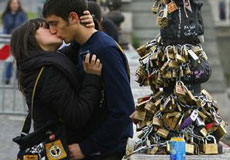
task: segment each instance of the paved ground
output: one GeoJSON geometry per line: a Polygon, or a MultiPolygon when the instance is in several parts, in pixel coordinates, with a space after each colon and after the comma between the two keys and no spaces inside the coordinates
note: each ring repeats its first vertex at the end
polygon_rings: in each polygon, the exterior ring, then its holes
{"type": "MultiPolygon", "coordinates": [[[[23,123],[24,117],[22,116],[10,116],[2,115],[0,114],[0,125],[1,129],[0,136],[0,160],[11,160],[15,159],[15,156],[17,152],[18,148],[16,144],[12,142],[12,138],[18,135],[19,135],[23,123]]],[[[136,52],[132,50],[130,50],[126,52],[126,54],[129,60],[131,72],[131,85],[135,101],[136,101],[137,97],[140,97],[146,95],[150,93],[150,91],[149,87],[139,87],[137,83],[135,81],[135,72],[137,67],[139,63],[138,60],[138,56],[136,52]]],[[[25,110],[21,104],[23,101],[20,95],[20,93],[17,93],[18,98],[17,96],[16,104],[19,104],[16,108],[21,111],[25,110]]],[[[12,105],[13,101],[9,100],[10,96],[11,94],[12,96],[12,92],[9,91],[6,93],[7,97],[7,103],[12,105]]],[[[1,87],[2,69],[0,64],[0,86],[1,87]]],[[[0,87],[0,105],[1,105],[2,101],[1,97],[2,91],[0,87]]],[[[5,106],[5,110],[9,110],[10,108],[5,106]]],[[[0,106],[0,111],[1,113],[1,107],[3,106],[0,106]]],[[[143,157],[139,159],[144,159],[143,157]]],[[[168,159],[168,157],[165,158],[168,159]]],[[[159,160],[159,158],[156,159],[159,160]]]]}

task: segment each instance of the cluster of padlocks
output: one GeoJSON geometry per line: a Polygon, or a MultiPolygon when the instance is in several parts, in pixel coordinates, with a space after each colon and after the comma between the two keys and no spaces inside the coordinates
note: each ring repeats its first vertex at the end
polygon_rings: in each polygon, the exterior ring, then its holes
{"type": "MultiPolygon", "coordinates": [[[[196,95],[184,84],[184,80],[191,78],[192,74],[191,67],[194,67],[207,60],[208,58],[201,45],[187,44],[164,45],[159,34],[155,39],[138,48],[137,50],[140,56],[139,60],[140,64],[136,72],[137,82],[142,86],[150,86],[151,92],[153,93],[144,97],[138,98],[135,112],[130,116],[136,125],[136,129],[137,139],[134,141],[129,138],[126,153],[126,155],[129,155],[140,152],[150,154],[164,154],[169,153],[169,140],[173,137],[184,137],[186,144],[186,154],[218,154],[218,146],[217,144],[222,137],[226,134],[225,123],[219,114],[217,103],[209,93],[205,89],[201,90],[200,94],[196,95]]],[[[167,3],[163,0],[155,0],[152,11],[158,14],[157,24],[164,28],[167,24],[167,14],[173,12],[176,7],[172,0],[166,2],[170,5],[158,5],[161,3],[167,3]]]]}

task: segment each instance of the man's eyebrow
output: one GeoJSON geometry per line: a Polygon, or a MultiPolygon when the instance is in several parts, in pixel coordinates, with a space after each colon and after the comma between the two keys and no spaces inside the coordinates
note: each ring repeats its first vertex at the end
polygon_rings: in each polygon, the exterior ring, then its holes
{"type": "Polygon", "coordinates": [[[55,23],[57,23],[57,21],[53,20],[49,20],[51,21],[47,21],[48,24],[55,23]]]}

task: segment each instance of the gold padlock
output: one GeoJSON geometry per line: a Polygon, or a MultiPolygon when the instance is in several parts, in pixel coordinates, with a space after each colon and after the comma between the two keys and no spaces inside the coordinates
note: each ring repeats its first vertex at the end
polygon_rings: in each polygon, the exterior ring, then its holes
{"type": "Polygon", "coordinates": [[[183,52],[186,62],[187,61],[189,60],[188,51],[188,49],[186,45],[184,45],[181,52],[183,52]]]}
{"type": "Polygon", "coordinates": [[[205,137],[208,135],[207,129],[206,131],[206,128],[203,128],[200,130],[200,132],[204,138],[205,137]]]}
{"type": "Polygon", "coordinates": [[[216,137],[218,141],[226,134],[227,134],[227,132],[225,128],[225,124],[223,120],[222,121],[217,127],[217,130],[213,133],[215,137],[216,137]]]}
{"type": "Polygon", "coordinates": [[[205,142],[203,145],[202,149],[203,149],[204,154],[210,155],[211,154],[218,154],[218,144],[217,146],[216,140],[214,136],[212,136],[210,135],[206,137],[205,142]],[[207,139],[208,141],[210,137],[211,138],[215,141],[212,143],[207,143],[207,139]]]}
{"type": "Polygon", "coordinates": [[[134,120],[143,121],[145,120],[146,115],[146,111],[135,111],[134,114],[134,118],[133,116],[134,120]]]}
{"type": "Polygon", "coordinates": [[[138,48],[137,49],[138,54],[139,52],[140,57],[141,57],[145,56],[148,52],[147,48],[146,50],[146,45],[143,45],[138,48]]]}
{"type": "Polygon", "coordinates": [[[169,134],[169,131],[163,128],[161,128],[157,130],[157,134],[162,137],[165,138],[167,138],[169,134]]]}
{"type": "Polygon", "coordinates": [[[155,112],[154,108],[152,107],[154,107],[154,103],[150,101],[151,102],[146,103],[144,108],[146,108],[144,109],[150,113],[150,114],[154,114],[155,112]]]}
{"type": "Polygon", "coordinates": [[[196,102],[196,99],[190,90],[187,90],[186,94],[187,92],[187,96],[186,101],[189,102],[191,103],[189,104],[192,104],[196,102]]]}
{"type": "Polygon", "coordinates": [[[160,118],[154,116],[152,120],[152,124],[157,126],[162,127],[163,125],[163,124],[160,118]]]}
{"type": "Polygon", "coordinates": [[[167,5],[163,8],[164,7],[160,8],[160,9],[158,13],[157,22],[156,22],[158,26],[160,26],[162,28],[166,28],[164,27],[168,26],[168,11],[167,7],[168,9],[167,5]]]}
{"type": "Polygon", "coordinates": [[[206,121],[208,117],[202,112],[200,111],[198,111],[199,116],[202,117],[203,120],[206,121]]]}
{"type": "Polygon", "coordinates": [[[179,77],[182,77],[180,78],[184,77],[184,72],[181,66],[179,72],[179,77]]]}
{"type": "Polygon", "coordinates": [[[185,89],[183,83],[184,82],[178,81],[177,80],[176,85],[174,91],[175,95],[177,95],[179,97],[185,97],[186,96],[185,89]]]}
{"type": "Polygon", "coordinates": [[[193,137],[190,138],[190,143],[187,143],[189,141],[186,141],[186,155],[187,154],[193,155],[195,151],[195,145],[194,147],[193,137]]]}
{"type": "Polygon", "coordinates": [[[175,128],[175,130],[178,130],[182,123],[184,116],[184,114],[182,114],[181,117],[180,117],[178,122],[175,128]]]}
{"type": "Polygon", "coordinates": [[[169,125],[170,129],[174,130],[177,126],[180,119],[181,113],[177,112],[176,113],[176,114],[173,119],[172,122],[171,126],[170,127],[169,125]]]}
{"type": "Polygon", "coordinates": [[[154,107],[158,107],[160,104],[162,100],[163,99],[159,99],[155,101],[154,106],[154,107]]]}
{"type": "Polygon", "coordinates": [[[168,79],[172,78],[172,72],[170,71],[166,71],[168,72],[164,72],[162,76],[164,77],[162,78],[168,79]]]}
{"type": "Polygon", "coordinates": [[[181,56],[180,54],[176,54],[175,58],[177,62],[181,63],[185,63],[186,62],[185,57],[181,56]]]}
{"type": "Polygon", "coordinates": [[[161,72],[164,72],[167,68],[169,64],[169,61],[167,61],[167,63],[166,61],[160,69],[161,72]]]}
{"type": "Polygon", "coordinates": [[[184,75],[188,75],[192,73],[191,72],[189,65],[186,65],[184,73],[186,74],[184,75]]]}
{"type": "Polygon", "coordinates": [[[178,76],[177,70],[175,69],[173,69],[172,72],[172,76],[173,78],[177,78],[178,76]]]}
{"type": "Polygon", "coordinates": [[[171,0],[171,2],[167,4],[168,6],[168,12],[171,13],[176,12],[174,11],[178,10],[178,8],[175,2],[171,0]]]}
{"type": "Polygon", "coordinates": [[[153,99],[157,99],[158,98],[163,94],[164,94],[164,92],[163,88],[160,88],[158,92],[154,95],[153,99]]]}
{"type": "Polygon", "coordinates": [[[177,108],[179,112],[182,112],[182,109],[180,105],[178,104],[176,104],[177,108]]]}
{"type": "Polygon", "coordinates": [[[159,148],[156,146],[154,146],[154,147],[147,150],[147,154],[154,155],[156,154],[159,148]]]}
{"type": "Polygon", "coordinates": [[[178,69],[179,67],[179,65],[177,61],[171,60],[168,65],[170,69],[178,69]]]}
{"type": "Polygon", "coordinates": [[[149,85],[147,84],[148,78],[147,80],[148,76],[147,78],[148,74],[144,67],[143,66],[139,66],[137,70],[136,69],[136,74],[135,74],[137,78],[137,82],[141,84],[139,85],[149,85]]]}
{"type": "Polygon", "coordinates": [[[155,0],[155,1],[152,7],[152,12],[155,14],[157,14],[159,10],[159,0],[155,0]]]}
{"type": "Polygon", "coordinates": [[[147,101],[143,101],[141,102],[136,104],[136,110],[143,110],[147,102],[148,104],[149,100],[145,100],[147,101]]]}
{"type": "Polygon", "coordinates": [[[197,53],[195,54],[199,56],[203,50],[200,46],[196,45],[198,46],[193,46],[192,49],[194,53],[197,53]]]}

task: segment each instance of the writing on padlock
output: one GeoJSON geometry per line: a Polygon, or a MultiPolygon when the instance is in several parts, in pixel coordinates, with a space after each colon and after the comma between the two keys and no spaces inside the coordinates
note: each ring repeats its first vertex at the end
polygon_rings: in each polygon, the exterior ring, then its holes
{"type": "Polygon", "coordinates": [[[179,128],[179,130],[183,129],[190,125],[195,121],[198,116],[198,110],[194,110],[190,116],[186,118],[179,128]]]}

